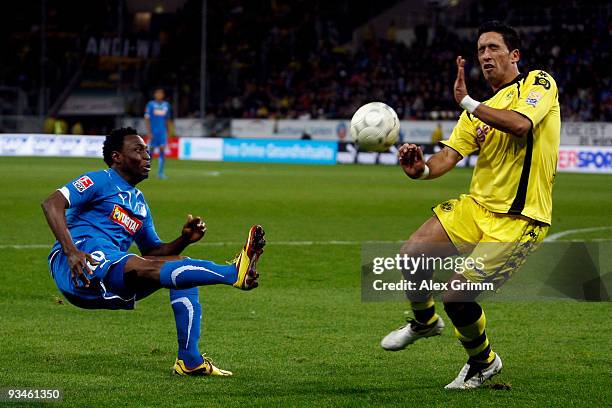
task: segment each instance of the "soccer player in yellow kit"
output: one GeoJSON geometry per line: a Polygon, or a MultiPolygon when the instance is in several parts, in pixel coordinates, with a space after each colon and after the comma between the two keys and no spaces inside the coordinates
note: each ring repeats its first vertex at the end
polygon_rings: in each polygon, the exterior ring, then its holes
{"type": "MultiPolygon", "coordinates": [[[[457,57],[457,76],[454,88],[455,99],[464,110],[449,139],[441,142],[443,148],[426,162],[419,147],[412,144],[403,144],[398,153],[400,164],[407,176],[414,180],[434,179],[448,172],[465,156],[478,152],[478,160],[473,174],[469,193],[440,204],[433,209],[434,215],[419,228],[402,247],[402,253],[414,257],[424,256],[446,257],[458,254],[484,259],[483,264],[469,268],[461,274],[455,272],[449,282],[468,283],[491,282],[496,289],[503,284],[545,237],[551,222],[552,195],[560,138],[560,111],[557,86],[550,74],[540,70],[520,73],[518,67],[520,56],[518,34],[513,28],[493,20],[479,27],[477,46],[478,59],[485,78],[493,90],[491,97],[483,102],[474,101],[468,94],[464,76],[464,58],[457,57]]],[[[492,349],[485,331],[485,314],[476,300],[481,291],[450,289],[443,293],[444,309],[455,327],[455,333],[469,357],[458,376],[444,388],[451,389],[466,389],[479,387],[485,381],[501,371],[503,361],[492,349]]],[[[444,327],[443,319],[435,313],[435,304],[430,293],[407,294],[415,317],[406,324],[390,333],[380,343],[385,350],[401,350],[418,339],[438,335],[444,327]]],[[[420,270],[417,275],[422,279],[431,278],[432,270],[420,270]]]]}

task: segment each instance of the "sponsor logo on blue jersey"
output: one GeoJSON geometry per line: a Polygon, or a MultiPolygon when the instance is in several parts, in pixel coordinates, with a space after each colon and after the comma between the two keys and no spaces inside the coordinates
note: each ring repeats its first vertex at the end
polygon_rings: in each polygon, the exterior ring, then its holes
{"type": "Polygon", "coordinates": [[[136,218],[131,217],[129,213],[119,205],[115,204],[110,216],[110,219],[114,222],[122,226],[130,235],[134,235],[142,226],[142,222],[136,218]]]}

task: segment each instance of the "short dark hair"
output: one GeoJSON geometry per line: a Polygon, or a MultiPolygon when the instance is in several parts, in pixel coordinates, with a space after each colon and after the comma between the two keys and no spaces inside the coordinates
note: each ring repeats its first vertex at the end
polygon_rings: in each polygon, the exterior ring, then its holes
{"type": "Polygon", "coordinates": [[[490,32],[495,32],[501,34],[504,41],[510,52],[516,49],[520,49],[521,44],[520,37],[517,31],[512,27],[506,24],[496,20],[492,20],[484,23],[479,27],[478,32],[478,39],[483,33],[490,32]]]}
{"type": "Polygon", "coordinates": [[[138,135],[137,130],[131,127],[122,128],[114,129],[107,135],[103,144],[103,158],[105,163],[110,167],[113,163],[112,156],[112,152],[117,151],[121,151],[123,147],[124,138],[129,135],[138,135]]]}

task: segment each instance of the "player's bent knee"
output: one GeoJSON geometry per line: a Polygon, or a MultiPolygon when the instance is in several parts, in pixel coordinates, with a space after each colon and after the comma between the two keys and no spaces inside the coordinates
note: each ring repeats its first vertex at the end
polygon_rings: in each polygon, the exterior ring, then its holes
{"type": "Polygon", "coordinates": [[[466,300],[462,299],[461,295],[454,291],[447,291],[443,293],[442,300],[446,308],[448,304],[450,308],[452,308],[458,303],[459,303],[466,300]]]}
{"type": "Polygon", "coordinates": [[[132,256],[125,266],[124,271],[124,276],[127,282],[128,280],[134,283],[143,280],[159,282],[160,270],[165,262],[163,261],[147,259],[137,256],[132,256]]]}
{"type": "Polygon", "coordinates": [[[435,216],[428,220],[416,231],[412,234],[407,242],[401,247],[401,253],[410,256],[448,256],[456,254],[456,249],[448,237],[440,222],[435,216]]]}
{"type": "Polygon", "coordinates": [[[400,250],[401,255],[406,255],[410,257],[415,257],[428,252],[429,245],[423,242],[413,241],[411,236],[410,240],[403,244],[400,250]]]}

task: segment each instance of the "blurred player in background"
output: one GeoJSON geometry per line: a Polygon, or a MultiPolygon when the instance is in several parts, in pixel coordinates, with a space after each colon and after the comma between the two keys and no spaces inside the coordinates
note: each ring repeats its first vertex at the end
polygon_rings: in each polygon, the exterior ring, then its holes
{"type": "Polygon", "coordinates": [[[147,131],[151,138],[149,145],[153,153],[157,150],[159,153],[158,178],[165,179],[164,169],[165,159],[165,151],[171,127],[171,107],[169,102],[165,101],[165,92],[161,87],[154,90],[154,99],[147,103],[145,113],[145,119],[147,131]]]}
{"type": "Polygon", "coordinates": [[[48,258],[49,268],[58,288],[70,303],[88,309],[133,309],[135,302],[151,294],[160,288],[168,288],[176,325],[178,342],[178,355],[174,367],[175,373],[182,375],[212,375],[227,376],[233,373],[218,368],[199,352],[201,308],[199,301],[198,286],[218,284],[232,285],[243,290],[249,290],[258,286],[256,264],[265,244],[263,228],[257,225],[251,227],[246,244],[233,262],[228,265],[219,265],[212,262],[179,256],[185,247],[202,239],[207,229],[201,218],[189,215],[179,237],[168,243],[162,242],[156,233],[151,213],[142,193],[134,186],[147,178],[150,170],[150,156],[143,140],[132,127],[113,130],[105,139],[103,150],[104,160],[109,168],[84,174],[52,193],[43,204],[43,209],[51,230],[57,239],[48,258]],[[127,252],[134,241],[138,247],[142,256],[127,252]]]}
{"type": "MultiPolygon", "coordinates": [[[[464,70],[465,60],[457,56],[457,76],[454,88],[455,99],[464,110],[449,139],[441,142],[444,148],[425,162],[421,149],[413,144],[403,144],[398,153],[400,165],[411,179],[434,179],[451,170],[464,157],[478,151],[479,155],[473,174],[469,193],[440,204],[433,209],[434,215],[416,231],[402,248],[402,252],[411,257],[425,256],[446,257],[459,254],[485,259],[483,267],[468,268],[463,274],[455,272],[449,282],[470,283],[492,282],[496,288],[503,284],[545,237],[551,223],[552,195],[560,138],[560,110],[556,83],[548,73],[538,70],[519,73],[520,46],[517,32],[509,26],[493,21],[482,25],[478,31],[477,54],[481,69],[493,92],[488,100],[481,103],[470,98],[466,87],[464,70]]],[[[481,291],[448,290],[443,295],[444,309],[455,327],[455,333],[468,354],[468,360],[455,379],[444,388],[450,389],[475,388],[502,370],[502,359],[492,350],[485,329],[485,313],[475,300],[481,291]]],[[[400,350],[419,339],[440,334],[444,326],[442,318],[437,314],[431,292],[407,293],[415,317],[408,324],[390,333],[382,340],[381,345],[385,350],[400,350]]],[[[434,271],[421,269],[418,279],[430,279],[434,271]]]]}

